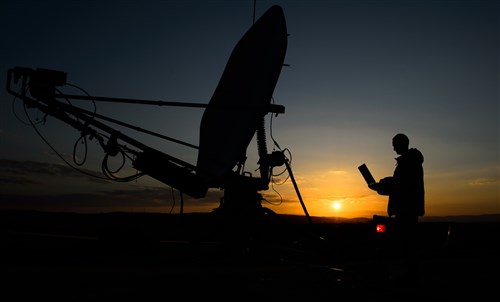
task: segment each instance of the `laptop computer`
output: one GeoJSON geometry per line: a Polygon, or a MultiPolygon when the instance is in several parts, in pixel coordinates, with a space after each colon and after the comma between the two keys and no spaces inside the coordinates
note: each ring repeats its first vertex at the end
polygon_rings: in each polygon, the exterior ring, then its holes
{"type": "Polygon", "coordinates": [[[362,165],[358,166],[358,169],[362,175],[368,185],[375,183],[377,182],[375,180],[368,168],[364,162],[362,165]]]}

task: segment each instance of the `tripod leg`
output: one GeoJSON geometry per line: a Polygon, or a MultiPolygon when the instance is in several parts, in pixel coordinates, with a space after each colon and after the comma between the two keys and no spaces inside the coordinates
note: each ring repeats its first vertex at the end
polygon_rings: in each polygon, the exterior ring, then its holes
{"type": "Polygon", "coordinates": [[[312,225],[312,221],[310,216],[308,212],[304,203],[297,185],[291,168],[289,164],[288,159],[285,159],[285,163],[286,167],[291,179],[298,197],[305,214],[310,224],[311,223],[312,225]]]}

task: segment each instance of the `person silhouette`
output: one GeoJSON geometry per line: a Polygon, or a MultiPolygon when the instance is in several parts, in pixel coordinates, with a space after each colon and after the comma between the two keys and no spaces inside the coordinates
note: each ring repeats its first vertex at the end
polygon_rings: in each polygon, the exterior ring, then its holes
{"type": "Polygon", "coordinates": [[[418,218],[425,215],[425,204],[424,171],[423,166],[424,158],[421,152],[415,148],[409,148],[409,139],[404,133],[398,133],[393,137],[392,142],[394,151],[400,156],[396,158],[396,167],[392,176],[383,178],[378,182],[369,185],[369,188],[375,191],[380,195],[384,195],[388,196],[387,212],[389,217],[394,218],[393,238],[397,251],[404,260],[406,265],[404,278],[410,281],[418,281],[419,277],[419,268],[417,248],[418,230],[418,218]]]}

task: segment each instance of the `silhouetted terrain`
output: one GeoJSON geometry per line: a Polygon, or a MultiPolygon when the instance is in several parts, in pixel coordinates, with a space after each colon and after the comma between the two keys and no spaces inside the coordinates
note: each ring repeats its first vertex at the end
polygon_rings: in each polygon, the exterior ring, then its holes
{"type": "Polygon", "coordinates": [[[0,269],[3,282],[3,296],[10,295],[19,298],[63,298],[71,301],[80,300],[129,299],[141,301],[174,298],[226,298],[234,300],[254,298],[306,298],[313,301],[327,299],[339,301],[402,301],[445,298],[458,298],[468,295],[478,301],[492,294],[499,283],[500,227],[497,217],[487,217],[486,222],[463,222],[459,219],[434,220],[421,223],[421,275],[419,284],[401,286],[396,283],[400,264],[383,234],[377,234],[370,219],[346,220],[314,217],[312,226],[303,216],[283,215],[268,215],[250,223],[209,213],[176,214],[128,213],[86,214],[19,211],[0,211],[0,269]]]}

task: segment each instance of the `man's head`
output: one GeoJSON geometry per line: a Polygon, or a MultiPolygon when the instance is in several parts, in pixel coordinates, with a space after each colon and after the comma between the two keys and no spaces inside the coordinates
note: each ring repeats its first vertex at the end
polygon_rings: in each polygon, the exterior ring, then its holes
{"type": "Polygon", "coordinates": [[[400,155],[409,149],[409,141],[408,137],[405,134],[399,133],[393,137],[392,142],[393,148],[396,153],[400,155]]]}

